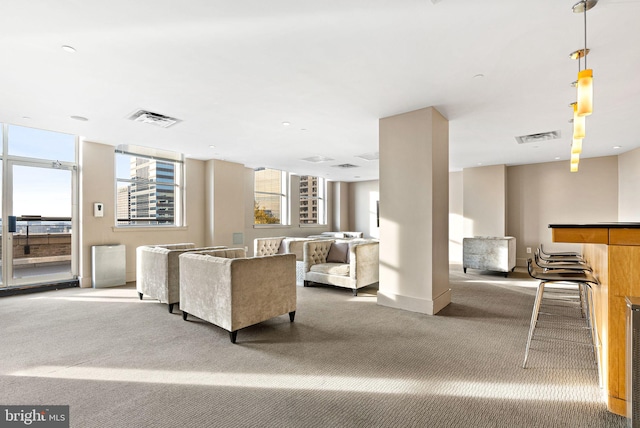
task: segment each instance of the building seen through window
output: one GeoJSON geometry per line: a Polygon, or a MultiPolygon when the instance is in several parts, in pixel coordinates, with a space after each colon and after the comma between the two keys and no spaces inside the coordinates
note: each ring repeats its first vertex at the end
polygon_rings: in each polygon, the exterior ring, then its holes
{"type": "Polygon", "coordinates": [[[117,187],[116,212],[118,225],[180,225],[181,189],[181,170],[182,162],[169,159],[161,159],[129,152],[119,151],[117,155],[117,187]]]}
{"type": "Polygon", "coordinates": [[[325,180],[319,177],[302,175],[300,178],[299,192],[300,198],[299,218],[300,224],[326,224],[325,195],[325,180]]]}

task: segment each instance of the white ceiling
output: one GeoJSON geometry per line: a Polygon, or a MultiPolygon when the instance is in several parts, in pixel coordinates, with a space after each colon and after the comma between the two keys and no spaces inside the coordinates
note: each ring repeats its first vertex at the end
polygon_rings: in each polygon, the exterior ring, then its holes
{"type": "MultiPolygon", "coordinates": [[[[315,2],[296,0],[108,0],[7,0],[0,3],[0,122],[73,133],[104,144],[136,144],[178,151],[198,159],[222,159],[256,167],[270,167],[346,181],[377,179],[379,161],[366,161],[355,156],[378,151],[378,118],[434,105],[450,122],[450,171],[481,165],[534,163],[569,159],[571,102],[575,100],[575,89],[570,86],[579,69],[568,53],[583,47],[583,16],[570,10],[576,0],[327,0],[315,2]],[[183,120],[178,125],[166,129],[125,119],[140,107],[183,120]],[[515,136],[560,129],[563,139],[519,146],[515,136]],[[316,155],[332,157],[335,161],[313,164],[300,159],[316,155]],[[330,166],[347,162],[361,167],[342,170],[330,166]],[[76,53],[63,52],[61,45],[74,46],[76,53]],[[69,118],[74,115],[88,117],[87,123],[69,118]]],[[[583,157],[612,155],[640,147],[636,122],[640,117],[640,51],[640,0],[602,0],[588,13],[589,67],[594,69],[594,114],[588,118],[583,157]]]]}

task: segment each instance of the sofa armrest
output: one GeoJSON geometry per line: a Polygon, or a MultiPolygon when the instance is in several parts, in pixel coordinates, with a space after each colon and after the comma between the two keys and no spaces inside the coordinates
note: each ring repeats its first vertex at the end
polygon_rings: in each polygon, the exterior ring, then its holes
{"type": "Polygon", "coordinates": [[[368,284],[378,282],[379,278],[379,242],[368,242],[366,243],[358,243],[350,246],[350,276],[359,283],[364,283],[368,284]]]}

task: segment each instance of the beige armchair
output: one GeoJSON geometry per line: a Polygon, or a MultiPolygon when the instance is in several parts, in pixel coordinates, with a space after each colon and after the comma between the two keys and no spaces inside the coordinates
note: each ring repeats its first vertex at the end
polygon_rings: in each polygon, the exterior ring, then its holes
{"type": "Polygon", "coordinates": [[[304,285],[307,286],[311,282],[327,284],[352,289],[353,295],[357,296],[357,289],[379,282],[379,242],[372,240],[356,239],[350,241],[322,240],[313,240],[304,243],[304,285]]]}
{"type": "Polygon", "coordinates": [[[254,256],[265,256],[279,254],[294,254],[296,257],[296,285],[303,285],[304,278],[303,261],[304,242],[311,240],[310,238],[298,237],[268,237],[266,238],[258,238],[254,239],[254,256]]]}
{"type": "Polygon", "coordinates": [[[180,282],[181,306],[184,321],[190,314],[229,331],[231,342],[235,344],[238,330],[284,314],[289,314],[290,322],[294,321],[296,307],[295,256],[288,254],[248,258],[224,258],[227,254],[189,252],[180,256],[180,282]]]}
{"type": "Polygon", "coordinates": [[[169,312],[172,313],[174,304],[180,302],[179,277],[179,255],[185,252],[199,250],[225,248],[220,246],[216,247],[196,248],[194,243],[180,243],[176,244],[156,245],[139,246],[136,250],[136,288],[141,301],[144,295],[168,305],[169,312]]]}

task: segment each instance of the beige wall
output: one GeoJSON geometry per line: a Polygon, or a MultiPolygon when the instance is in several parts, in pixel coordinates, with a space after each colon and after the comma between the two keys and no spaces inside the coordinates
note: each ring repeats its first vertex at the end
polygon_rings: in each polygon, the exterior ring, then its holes
{"type": "Polygon", "coordinates": [[[626,222],[636,222],[640,221],[640,184],[640,149],[636,149],[618,156],[619,188],[619,205],[618,220],[626,222]]]}
{"type": "Polygon", "coordinates": [[[219,245],[242,248],[247,245],[244,238],[245,218],[245,175],[247,168],[240,164],[218,160],[211,160],[206,162],[206,181],[207,233],[207,245],[219,245]],[[234,233],[237,238],[234,244],[234,233]]]}
{"type": "Polygon", "coordinates": [[[349,183],[349,209],[351,230],[364,232],[364,237],[371,238],[379,238],[380,234],[380,229],[377,223],[377,203],[380,197],[379,192],[379,181],[366,181],[349,183]]]}
{"type": "Polygon", "coordinates": [[[463,170],[464,201],[463,206],[463,214],[465,221],[464,236],[470,237],[477,236],[505,236],[506,226],[506,165],[494,165],[492,166],[469,168],[463,170]]]}
{"type": "Polygon", "coordinates": [[[531,247],[533,252],[541,243],[553,249],[580,250],[580,246],[573,246],[566,244],[552,244],[549,223],[573,223],[618,221],[618,161],[616,155],[607,157],[581,159],[579,172],[571,174],[567,161],[514,166],[507,168],[507,189],[508,211],[507,234],[516,237],[517,245],[517,259],[519,265],[526,265],[526,259],[532,255],[526,253],[526,248],[531,247]]]}
{"type": "Polygon", "coordinates": [[[179,228],[115,228],[115,155],[113,146],[82,141],[80,159],[80,257],[79,272],[80,286],[91,287],[91,245],[126,244],[126,281],[135,281],[135,248],[141,245],[167,243],[192,242],[198,245],[204,245],[205,229],[204,186],[205,180],[204,162],[195,160],[185,160],[185,196],[189,202],[186,209],[186,226],[179,228]],[[104,217],[100,218],[93,217],[93,205],[96,201],[104,203],[104,217]]]}
{"type": "Polygon", "coordinates": [[[381,119],[379,123],[380,179],[380,274],[378,304],[423,313],[434,314],[450,303],[448,260],[448,122],[435,108],[430,107],[415,111],[381,119]]]}
{"type": "Polygon", "coordinates": [[[350,192],[349,183],[345,182],[333,182],[333,210],[334,227],[335,231],[350,231],[351,227],[350,216],[351,218],[350,192]]]}

